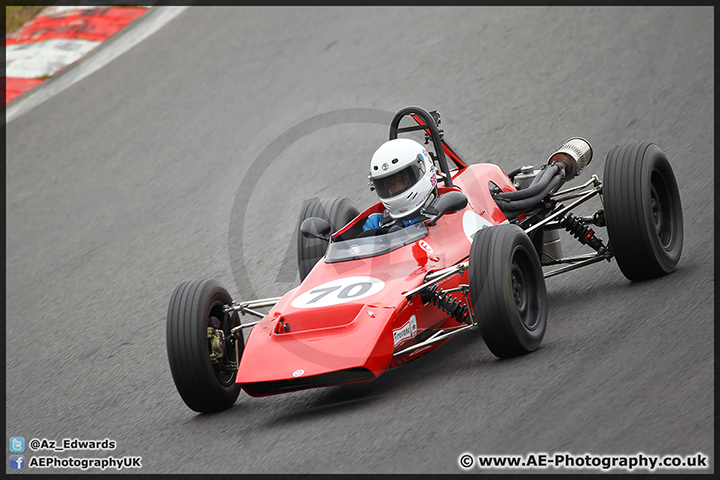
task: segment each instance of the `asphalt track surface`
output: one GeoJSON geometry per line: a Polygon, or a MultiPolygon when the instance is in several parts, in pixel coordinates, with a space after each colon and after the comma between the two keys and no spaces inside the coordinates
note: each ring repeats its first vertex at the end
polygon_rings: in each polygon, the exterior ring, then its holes
{"type": "Polygon", "coordinates": [[[714,472],[713,298],[714,54],[713,8],[547,8],[320,8],[193,8],[111,63],[7,125],[7,213],[6,437],[115,439],[118,447],[112,452],[65,452],[58,457],[142,456],[142,473],[460,473],[459,454],[527,454],[532,452],[588,454],[708,455],[714,472]],[[172,382],[165,349],[165,315],[171,292],[183,280],[215,277],[237,298],[280,295],[299,282],[294,266],[294,228],[304,199],[347,195],[363,208],[375,201],[365,182],[372,152],[385,140],[391,113],[408,104],[441,110],[447,140],[471,163],[494,162],[506,169],[544,162],[554,146],[572,136],[584,136],[594,146],[595,158],[580,178],[602,173],[606,153],[615,145],[654,140],[669,156],[680,186],[685,220],[685,248],[677,271],[659,280],[630,283],[613,261],[548,279],[549,325],[541,349],[520,358],[498,361],[473,334],[451,341],[430,354],[373,382],[254,399],[243,393],[233,408],[217,415],[198,415],[186,408],[172,382]],[[354,108],[358,120],[337,113],[354,108]],[[255,163],[275,152],[269,165],[255,163]]]}

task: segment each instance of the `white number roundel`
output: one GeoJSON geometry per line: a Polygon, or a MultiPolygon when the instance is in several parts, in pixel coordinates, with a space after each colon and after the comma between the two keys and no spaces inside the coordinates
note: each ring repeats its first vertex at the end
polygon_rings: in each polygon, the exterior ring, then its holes
{"type": "Polygon", "coordinates": [[[383,290],[385,283],[377,278],[356,276],[337,279],[314,287],[295,298],[290,305],[295,308],[311,308],[331,306],[349,302],[371,296],[383,290]]]}
{"type": "Polygon", "coordinates": [[[487,227],[493,226],[493,224],[484,218],[474,212],[467,210],[463,215],[462,223],[465,235],[469,242],[472,243],[474,237],[477,232],[481,229],[487,227]]]}

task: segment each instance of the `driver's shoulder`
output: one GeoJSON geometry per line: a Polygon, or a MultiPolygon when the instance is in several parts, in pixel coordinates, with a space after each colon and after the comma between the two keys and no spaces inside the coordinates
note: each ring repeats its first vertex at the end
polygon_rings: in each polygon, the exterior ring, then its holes
{"type": "Polygon", "coordinates": [[[379,213],[373,213],[368,216],[363,226],[363,230],[375,229],[380,228],[383,218],[383,214],[379,213]]]}

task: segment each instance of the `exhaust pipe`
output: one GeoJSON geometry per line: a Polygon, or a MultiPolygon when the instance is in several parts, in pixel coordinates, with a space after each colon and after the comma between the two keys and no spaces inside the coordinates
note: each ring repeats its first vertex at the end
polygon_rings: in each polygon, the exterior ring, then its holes
{"type": "Polygon", "coordinates": [[[590,163],[593,155],[592,148],[588,141],[580,137],[573,137],[568,140],[556,148],[549,158],[547,164],[560,164],[564,169],[563,182],[568,181],[573,178],[582,171],[584,167],[590,163]]]}

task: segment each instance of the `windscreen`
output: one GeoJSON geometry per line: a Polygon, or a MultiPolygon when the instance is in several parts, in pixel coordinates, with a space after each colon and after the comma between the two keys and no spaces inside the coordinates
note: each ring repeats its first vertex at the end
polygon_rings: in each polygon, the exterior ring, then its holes
{"type": "Polygon", "coordinates": [[[338,242],[330,243],[325,258],[325,263],[333,263],[377,256],[394,250],[414,242],[428,235],[428,226],[423,222],[385,234],[358,238],[338,242]]]}

